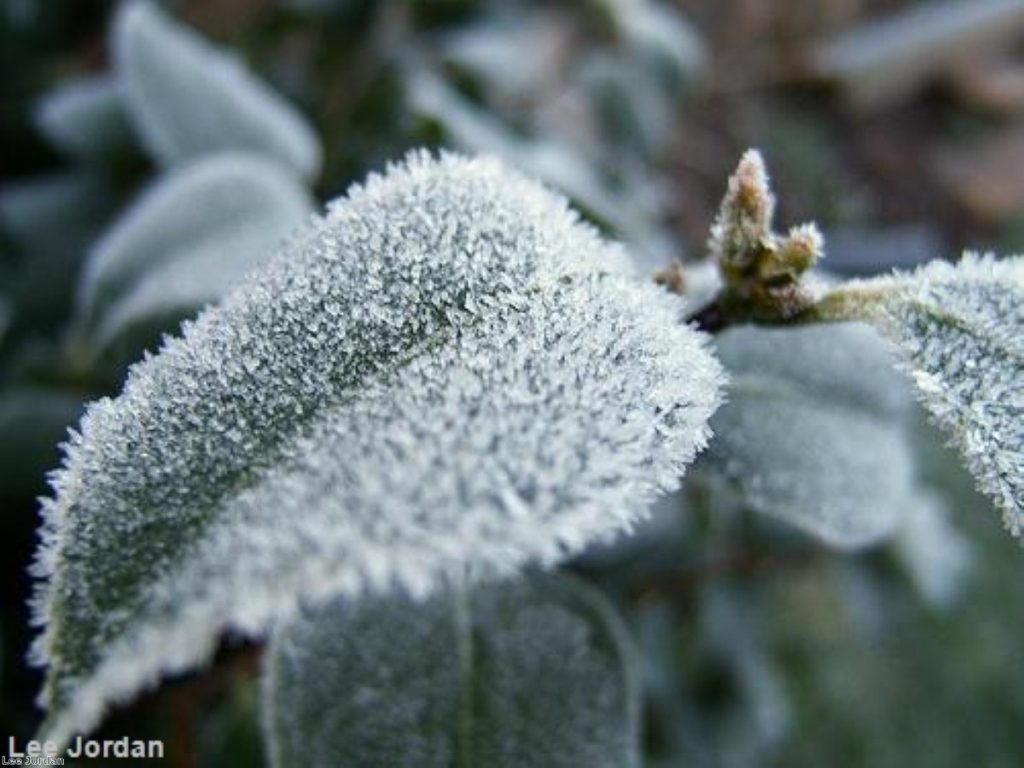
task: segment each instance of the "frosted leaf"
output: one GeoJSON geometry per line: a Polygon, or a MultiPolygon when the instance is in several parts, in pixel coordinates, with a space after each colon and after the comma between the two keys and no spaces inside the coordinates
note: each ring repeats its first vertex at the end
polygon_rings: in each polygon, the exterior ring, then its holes
{"type": "Polygon", "coordinates": [[[255,155],[226,153],[203,158],[163,177],[136,202],[93,247],[81,279],[79,294],[79,318],[100,348],[124,330],[152,318],[188,314],[222,297],[228,289],[269,257],[294,230],[308,219],[314,208],[308,192],[280,165],[255,155]]]}
{"type": "Polygon", "coordinates": [[[701,336],[680,323],[675,297],[629,274],[625,254],[579,222],[565,201],[491,161],[413,155],[403,164],[351,191],[282,254],[131,373],[120,397],[91,405],[55,479],[55,499],[46,504],[47,533],[37,569],[51,576],[38,607],[38,620],[48,625],[35,656],[51,666],[42,700],[51,712],[45,731],[56,740],[96,724],[108,702],[128,697],[164,672],[189,668],[207,657],[224,628],[257,634],[300,598],[399,589],[423,596],[467,567],[480,577],[510,573],[531,562],[550,564],[631,526],[654,493],[675,487],[683,468],[705,444],[722,374],[701,336]]]}
{"type": "Polygon", "coordinates": [[[1006,527],[1016,537],[1024,536],[1024,339],[1024,256],[1004,259],[968,254],[956,265],[936,261],[914,272],[848,283],[823,300],[819,312],[826,317],[861,318],[873,323],[898,346],[904,356],[904,369],[917,388],[918,396],[936,424],[948,434],[974,476],[980,490],[994,500],[1003,513],[1006,527]]]}
{"type": "Polygon", "coordinates": [[[121,95],[116,80],[108,76],[92,76],[68,80],[46,95],[37,106],[35,118],[40,130],[54,146],[71,156],[89,159],[102,159],[131,144],[132,135],[125,117],[121,95]]]}
{"type": "Polygon", "coordinates": [[[496,155],[511,165],[555,187],[589,212],[611,226],[626,239],[647,253],[659,256],[670,254],[674,251],[650,223],[652,212],[643,194],[616,194],[594,170],[593,158],[589,158],[576,146],[557,137],[524,138],[512,132],[497,119],[467,101],[438,74],[425,65],[407,69],[406,75],[411,109],[420,115],[438,121],[454,145],[467,151],[496,155]]]}
{"type": "Polygon", "coordinates": [[[602,596],[567,577],[536,578],[479,589],[464,595],[444,594],[422,603],[404,599],[372,599],[355,604],[338,600],[305,612],[275,631],[265,662],[262,699],[264,728],[271,766],[286,766],[300,753],[307,766],[448,768],[453,765],[477,765],[492,768],[573,768],[577,766],[623,768],[637,765],[638,698],[624,630],[602,596]]]}
{"type": "Polygon", "coordinates": [[[736,493],[753,510],[778,517],[841,549],[865,547],[887,535],[898,525],[907,505],[915,502],[915,469],[913,452],[905,422],[912,400],[898,374],[892,370],[888,347],[871,328],[857,324],[789,329],[733,328],[717,337],[720,356],[730,375],[729,401],[711,421],[716,438],[698,464],[700,475],[722,490],[736,493]]]}
{"type": "Polygon", "coordinates": [[[149,1],[123,2],[113,23],[113,52],[128,111],[141,136],[142,142],[162,164],[173,165],[201,155],[228,150],[248,150],[275,158],[308,178],[318,173],[322,157],[317,138],[307,121],[289,104],[249,72],[237,58],[209,43],[187,28],[176,23],[149,1]]]}

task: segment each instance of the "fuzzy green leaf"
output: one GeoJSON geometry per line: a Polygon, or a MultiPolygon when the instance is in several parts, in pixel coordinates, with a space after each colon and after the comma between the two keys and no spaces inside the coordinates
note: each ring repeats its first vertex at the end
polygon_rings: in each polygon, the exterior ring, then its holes
{"type": "Polygon", "coordinates": [[[287,766],[301,753],[305,765],[338,768],[486,766],[493,768],[576,768],[629,768],[637,765],[638,700],[624,630],[600,595],[567,577],[534,578],[525,581],[475,590],[466,595],[448,593],[418,604],[406,598],[372,599],[355,605],[339,600],[305,612],[276,630],[265,663],[263,717],[271,766],[287,766]]]}
{"type": "Polygon", "coordinates": [[[102,347],[126,330],[154,318],[176,317],[181,318],[222,297],[249,272],[268,258],[313,213],[313,201],[297,180],[277,164],[255,155],[224,153],[203,158],[167,175],[148,190],[92,249],[82,277],[79,292],[79,319],[96,346],[102,347]]]}
{"type": "Polygon", "coordinates": [[[226,627],[257,634],[304,597],[400,587],[423,596],[468,568],[479,576],[511,573],[531,562],[551,563],[632,525],[655,492],[671,488],[708,437],[707,420],[718,403],[721,371],[701,336],[679,322],[676,298],[631,274],[623,252],[580,223],[563,200],[492,161],[414,155],[403,165],[354,189],[254,277],[131,372],[121,396],[91,405],[58,473],[38,568],[50,576],[37,607],[46,629],[36,645],[36,658],[50,665],[42,702],[51,710],[45,731],[55,741],[95,724],[110,701],[130,696],[165,671],[187,669],[207,657],[226,627]]]}
{"type": "Polygon", "coordinates": [[[133,145],[133,138],[124,111],[123,101],[117,81],[109,76],[72,78],[62,83],[42,99],[35,112],[35,118],[40,130],[52,144],[70,156],[87,160],[104,160],[133,145]]]}
{"type": "Polygon", "coordinates": [[[711,421],[716,437],[707,453],[698,461],[699,475],[721,490],[735,494],[753,510],[778,517],[809,532],[838,548],[858,548],[878,541],[898,525],[907,505],[915,502],[914,460],[906,418],[913,401],[900,377],[891,368],[891,355],[884,341],[871,329],[859,324],[791,329],[734,328],[717,337],[719,352],[732,380],[728,402],[711,421]]]}
{"type": "Polygon", "coordinates": [[[112,48],[127,108],[144,144],[162,164],[173,165],[209,153],[234,150],[249,151],[271,156],[306,177],[314,177],[320,168],[321,152],[317,138],[307,121],[289,104],[249,72],[237,58],[202,39],[191,30],[175,22],[148,0],[123,3],[114,21],[112,48]]]}

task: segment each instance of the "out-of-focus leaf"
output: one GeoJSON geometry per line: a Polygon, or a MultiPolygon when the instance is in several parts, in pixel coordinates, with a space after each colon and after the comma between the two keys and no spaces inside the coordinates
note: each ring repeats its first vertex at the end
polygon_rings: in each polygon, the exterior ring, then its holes
{"type": "Polygon", "coordinates": [[[703,593],[701,603],[701,621],[702,641],[723,667],[728,670],[736,691],[736,700],[728,713],[723,713],[722,722],[716,724],[718,749],[723,764],[749,766],[763,764],[768,754],[789,732],[792,726],[792,719],[782,677],[769,653],[753,615],[758,608],[749,596],[719,584],[709,583],[703,593]]]}
{"type": "Polygon", "coordinates": [[[779,330],[744,327],[731,329],[717,337],[718,351],[732,379],[728,402],[711,421],[716,438],[698,464],[699,475],[720,490],[734,493],[753,510],[785,520],[840,548],[857,548],[876,542],[897,527],[907,506],[916,502],[915,460],[908,434],[908,415],[912,402],[908,389],[893,369],[887,344],[870,328],[857,324],[779,330]]]}
{"type": "Polygon", "coordinates": [[[520,103],[541,98],[556,86],[555,80],[571,50],[571,24],[559,10],[546,9],[533,13],[512,13],[496,16],[485,15],[480,22],[458,28],[440,43],[445,61],[470,72],[484,82],[488,99],[508,103],[520,103]]]}
{"type": "Polygon", "coordinates": [[[278,164],[255,155],[227,153],[203,158],[163,177],[136,202],[93,247],[81,279],[79,294],[79,316],[95,344],[101,348],[126,331],[155,319],[182,318],[219,299],[245,275],[269,258],[290,234],[309,218],[314,208],[310,196],[292,175],[278,164]]]}
{"type": "Polygon", "coordinates": [[[536,577],[522,582],[479,589],[460,595],[445,594],[423,603],[396,598],[368,600],[356,605],[336,602],[305,612],[276,630],[268,654],[264,682],[264,724],[272,766],[286,766],[297,753],[311,766],[448,768],[453,765],[478,765],[493,768],[577,768],[627,768],[637,765],[638,701],[625,635],[612,609],[597,593],[566,577],[536,577]]]}
{"type": "Polygon", "coordinates": [[[336,202],[279,256],[132,372],[120,397],[91,405],[56,477],[36,573],[49,577],[37,606],[37,620],[47,627],[36,643],[35,659],[50,665],[42,701],[51,712],[43,731],[56,742],[95,725],[110,702],[131,696],[166,672],[189,668],[208,657],[223,630],[260,633],[304,598],[402,587],[423,596],[469,569],[482,575],[508,574],[534,562],[553,563],[631,526],[657,492],[670,490],[708,438],[707,420],[718,404],[722,373],[701,335],[679,322],[676,298],[632,273],[623,251],[580,222],[563,199],[492,161],[417,154],[336,202]]]}
{"type": "Polygon", "coordinates": [[[620,33],[628,44],[642,54],[652,54],[671,63],[678,73],[684,75],[690,74],[703,68],[707,59],[706,47],[698,31],[679,11],[671,2],[655,0],[597,0],[597,4],[604,7],[620,33]]]}
{"type": "Polygon", "coordinates": [[[201,155],[229,150],[250,151],[272,157],[306,177],[314,177],[320,169],[321,153],[318,140],[306,120],[290,105],[250,73],[237,58],[209,44],[191,30],[173,21],[148,0],[123,3],[114,21],[113,36],[114,56],[128,111],[145,145],[162,164],[174,165],[201,155]]]}
{"type": "Polygon", "coordinates": [[[952,524],[947,501],[937,493],[930,493],[926,498],[928,503],[920,503],[908,508],[902,528],[895,538],[896,552],[922,595],[928,602],[939,608],[948,607],[958,596],[972,564],[972,553],[968,542],[952,524]]]}
{"type": "Polygon", "coordinates": [[[414,111],[439,123],[456,146],[470,151],[497,155],[514,167],[552,185],[590,213],[615,228],[618,234],[654,263],[661,265],[671,253],[671,247],[653,225],[651,211],[643,207],[644,195],[630,196],[616,192],[594,171],[593,164],[574,147],[556,139],[547,137],[525,138],[515,135],[494,117],[473,105],[460,95],[437,73],[421,67],[407,71],[407,91],[414,111]]]}
{"type": "Polygon", "coordinates": [[[881,632],[864,633],[853,612],[843,609],[843,587],[834,562],[827,561],[763,581],[760,615],[766,620],[766,638],[777,659],[785,665],[785,680],[794,720],[790,735],[776,752],[770,764],[798,768],[845,764],[889,768],[926,763],[931,768],[955,768],[965,765],[1014,766],[1024,761],[1024,745],[1019,736],[1019,724],[1024,716],[1024,667],[1020,663],[1020,638],[1024,628],[1024,600],[1019,586],[1024,578],[1024,563],[1017,543],[1001,535],[991,518],[961,515],[977,555],[955,611],[935,611],[897,583],[889,583],[877,592],[885,619],[881,632]]]}
{"type": "Polygon", "coordinates": [[[44,97],[37,107],[35,118],[40,129],[53,145],[73,157],[103,160],[132,145],[134,140],[124,112],[124,107],[117,82],[111,76],[80,77],[64,82],[44,97]]]}
{"type": "Polygon", "coordinates": [[[0,224],[11,237],[25,258],[45,258],[70,253],[76,255],[103,223],[103,219],[112,206],[111,196],[100,179],[90,174],[73,172],[65,174],[41,177],[3,186],[0,190],[0,224]]]}
{"type": "Polygon", "coordinates": [[[74,284],[87,249],[116,207],[116,201],[105,183],[95,175],[77,172],[38,178],[3,187],[0,191],[0,225],[14,242],[18,256],[8,294],[14,306],[16,324],[36,331],[61,324],[70,313],[74,284]]]}
{"type": "Polygon", "coordinates": [[[904,96],[927,79],[959,60],[985,53],[1018,37],[1024,25],[1024,7],[1019,0],[943,0],[939,2],[916,3],[892,16],[879,18],[846,31],[821,45],[814,55],[814,65],[820,75],[839,83],[850,100],[863,107],[878,107],[904,96]]]}
{"type": "Polygon", "coordinates": [[[77,420],[83,408],[82,398],[71,393],[54,390],[19,388],[0,393],[0,487],[4,492],[20,496],[30,496],[45,490],[45,474],[58,462],[59,446],[67,436],[69,429],[77,420]]]}

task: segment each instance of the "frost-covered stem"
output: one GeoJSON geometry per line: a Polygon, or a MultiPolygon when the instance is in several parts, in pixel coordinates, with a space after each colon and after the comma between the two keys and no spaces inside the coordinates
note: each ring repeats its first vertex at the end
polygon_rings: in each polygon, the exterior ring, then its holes
{"type": "Polygon", "coordinates": [[[875,286],[853,283],[840,286],[827,294],[801,314],[799,321],[807,323],[812,322],[839,322],[863,320],[884,302],[886,291],[875,286]]]}
{"type": "Polygon", "coordinates": [[[770,307],[748,305],[736,300],[723,291],[713,300],[689,316],[686,322],[707,333],[717,333],[731,326],[742,324],[750,324],[774,326],[785,325],[804,325],[820,323],[831,323],[864,320],[873,313],[873,307],[881,303],[884,297],[881,291],[851,285],[840,287],[814,302],[790,312],[773,312],[770,307]]]}
{"type": "Polygon", "coordinates": [[[840,318],[819,318],[814,313],[816,305],[803,298],[796,299],[791,303],[769,303],[749,302],[724,290],[710,302],[689,316],[686,322],[707,333],[717,333],[731,326],[743,324],[772,325],[793,325],[815,322],[835,321],[840,318]]]}

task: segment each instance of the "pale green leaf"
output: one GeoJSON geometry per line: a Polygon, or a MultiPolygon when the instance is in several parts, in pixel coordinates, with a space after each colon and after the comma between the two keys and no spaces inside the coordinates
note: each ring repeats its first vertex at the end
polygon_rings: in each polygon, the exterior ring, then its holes
{"type": "Polygon", "coordinates": [[[35,119],[41,131],[52,144],[70,156],[86,159],[106,159],[123,149],[132,146],[133,138],[124,111],[124,107],[118,84],[114,78],[105,75],[69,79],[42,98],[35,111],[35,119]]]}
{"type": "Polygon", "coordinates": [[[306,177],[314,177],[320,168],[321,152],[317,138],[307,121],[288,103],[250,73],[236,57],[208,43],[191,30],[177,23],[147,0],[123,3],[114,21],[112,45],[117,71],[128,110],[145,146],[165,165],[173,165],[205,154],[229,150],[246,150],[271,156],[306,177]]]}
{"type": "Polygon", "coordinates": [[[719,355],[732,376],[728,402],[711,421],[716,438],[698,464],[700,474],[718,489],[735,495],[753,510],[785,520],[839,548],[857,548],[879,541],[898,525],[907,505],[915,501],[914,458],[905,420],[913,401],[899,375],[892,370],[890,353],[885,343],[871,328],[858,324],[790,329],[733,328],[717,337],[719,355]]]}
{"type": "Polygon", "coordinates": [[[894,538],[895,551],[911,579],[924,599],[937,608],[949,607],[958,597],[972,563],[972,553],[969,543],[951,522],[949,505],[941,494],[928,491],[921,502],[908,509],[902,527],[894,538]]]}
{"type": "Polygon", "coordinates": [[[472,104],[428,64],[417,63],[406,70],[407,88],[411,108],[419,115],[437,121],[453,145],[468,152],[494,154],[512,166],[547,183],[568,196],[578,205],[610,226],[637,249],[639,257],[662,256],[655,262],[660,266],[674,248],[652,222],[654,215],[649,185],[635,190],[636,194],[627,195],[609,185],[595,169],[596,158],[587,156],[585,149],[566,137],[541,135],[526,137],[517,134],[492,114],[472,104]]]}
{"type": "Polygon", "coordinates": [[[265,662],[263,701],[265,729],[271,766],[290,766],[298,754],[306,766],[330,768],[447,768],[458,765],[498,768],[605,768],[637,766],[638,700],[624,630],[600,595],[567,577],[534,578],[457,594],[446,593],[420,604],[406,598],[370,599],[354,605],[340,600],[306,611],[275,631],[265,662]]]}
{"type": "Polygon", "coordinates": [[[1024,537],[1024,256],[1004,259],[968,254],[956,265],[936,261],[914,272],[848,283],[824,298],[816,311],[824,319],[859,318],[875,324],[902,352],[903,368],[915,385],[922,404],[964,458],[981,491],[993,499],[1003,513],[1005,525],[1012,536],[1024,537]]]}
{"type": "Polygon", "coordinates": [[[313,203],[308,193],[291,174],[277,164],[254,154],[225,153],[202,158],[156,181],[92,248],[79,285],[79,319],[97,346],[102,347],[126,330],[153,318],[183,317],[220,298],[248,273],[268,259],[313,212],[313,203]]]}
{"type": "Polygon", "coordinates": [[[36,645],[36,658],[50,665],[42,703],[51,710],[45,731],[56,740],[95,724],[110,701],[130,696],[166,671],[186,669],[207,657],[224,628],[259,633],[302,597],[395,588],[425,595],[467,568],[481,576],[510,573],[533,561],[550,564],[632,525],[656,491],[670,489],[708,437],[707,420],[718,403],[721,372],[701,336],[680,323],[676,298],[631,274],[624,253],[578,221],[563,200],[492,161],[416,156],[351,191],[265,268],[131,373],[120,397],[92,404],[55,480],[55,498],[46,504],[47,530],[37,569],[50,576],[37,609],[47,629],[36,645]]]}

